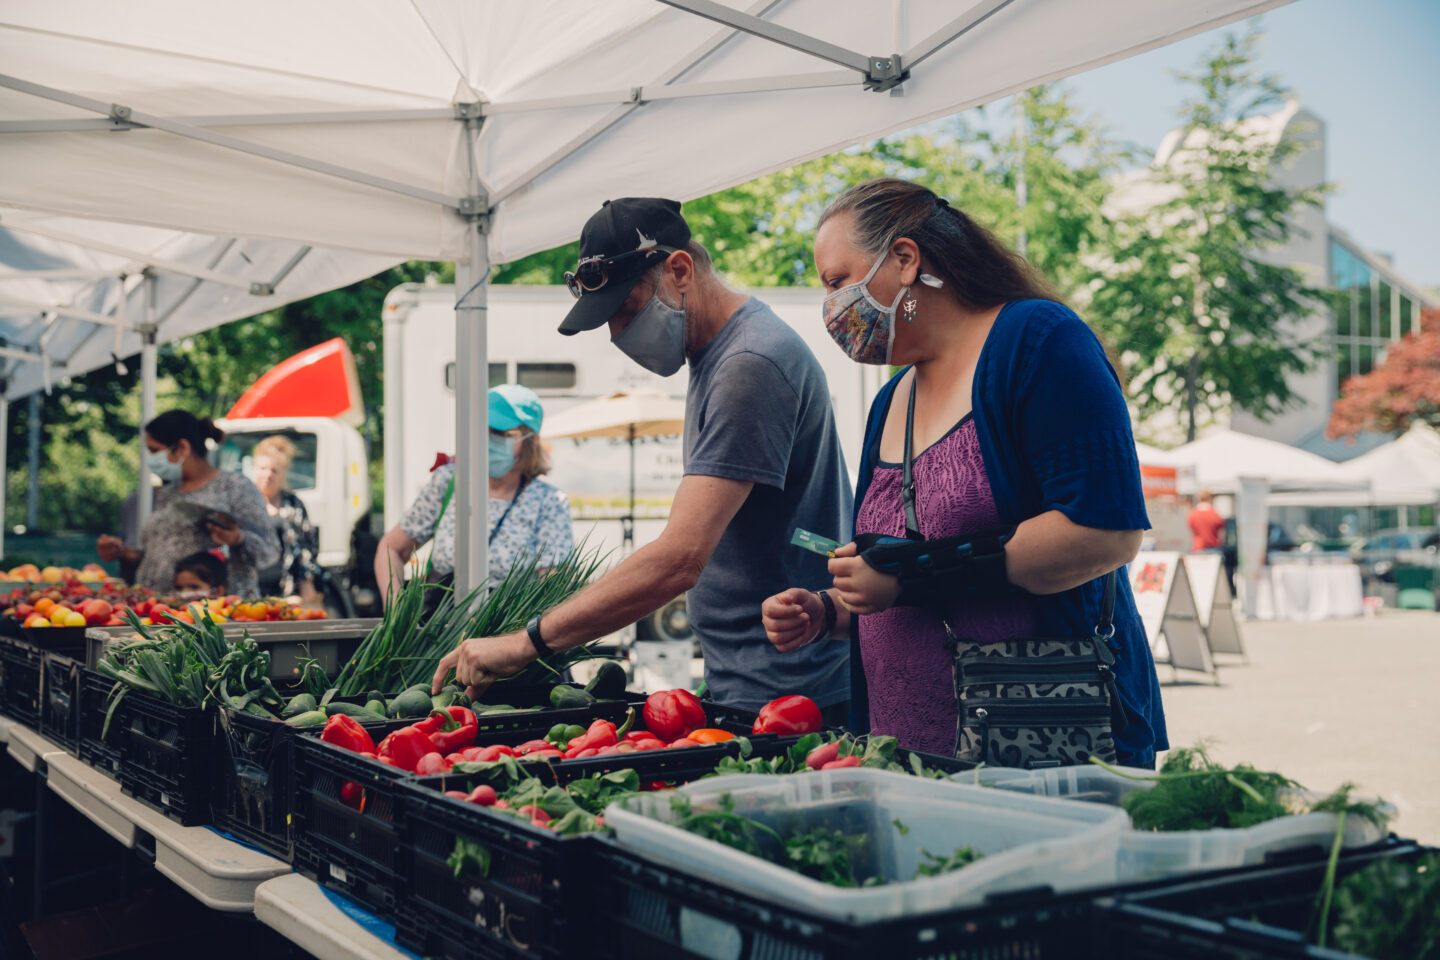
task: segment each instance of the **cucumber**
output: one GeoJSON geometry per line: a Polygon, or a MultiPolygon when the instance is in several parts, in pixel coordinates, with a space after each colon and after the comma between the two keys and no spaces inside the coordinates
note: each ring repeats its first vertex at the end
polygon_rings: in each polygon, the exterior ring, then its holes
{"type": "Polygon", "coordinates": [[[317,709],[298,714],[286,720],[285,723],[292,726],[301,727],[321,725],[325,723],[327,719],[325,711],[317,709]]]}
{"type": "MultiPolygon", "coordinates": [[[[438,694],[433,695],[430,699],[432,710],[445,710],[456,702],[457,694],[449,688],[445,688],[438,694]]],[[[462,696],[461,703],[468,703],[468,701],[464,701],[462,696]]]]}
{"type": "Polygon", "coordinates": [[[316,710],[318,705],[314,696],[308,693],[301,693],[290,700],[280,716],[285,719],[304,713],[316,710]]]}
{"type": "Polygon", "coordinates": [[[551,706],[558,709],[582,708],[588,706],[594,702],[595,698],[585,690],[561,684],[552,688],[550,695],[551,706]]]}
{"type": "Polygon", "coordinates": [[[384,718],[387,713],[387,709],[385,701],[381,698],[370,699],[365,705],[366,709],[384,718]]]}
{"type": "Polygon", "coordinates": [[[385,698],[382,692],[378,690],[369,690],[366,695],[366,701],[377,701],[385,702],[385,698]]]}
{"type": "Polygon", "coordinates": [[[411,688],[395,698],[391,705],[394,717],[407,719],[428,717],[434,707],[431,698],[427,690],[411,688]]]}
{"type": "Polygon", "coordinates": [[[622,699],[626,694],[627,680],[624,669],[616,662],[608,660],[601,664],[596,674],[585,687],[586,692],[598,699],[622,699]]]}
{"type": "Polygon", "coordinates": [[[330,714],[341,714],[349,716],[358,721],[376,723],[383,722],[387,719],[385,715],[374,712],[364,707],[346,702],[338,701],[332,701],[326,708],[330,714]]]}

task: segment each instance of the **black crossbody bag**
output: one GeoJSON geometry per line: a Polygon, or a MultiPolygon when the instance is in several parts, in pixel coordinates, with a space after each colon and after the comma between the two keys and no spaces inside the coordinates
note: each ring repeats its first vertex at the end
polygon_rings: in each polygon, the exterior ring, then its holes
{"type": "MultiPolygon", "coordinates": [[[[955,757],[972,763],[998,766],[1036,768],[1084,763],[1093,756],[1112,764],[1117,759],[1113,733],[1127,724],[1114,679],[1115,654],[1108,642],[1115,633],[1113,619],[1118,583],[1116,570],[1106,575],[1101,611],[1091,636],[1067,638],[1024,638],[992,642],[980,642],[957,638],[942,608],[935,608],[951,649],[954,687],[958,710],[955,757]]],[[[907,411],[902,476],[902,496],[907,540],[923,540],[915,507],[913,464],[914,387],[912,383],[907,411]]]]}

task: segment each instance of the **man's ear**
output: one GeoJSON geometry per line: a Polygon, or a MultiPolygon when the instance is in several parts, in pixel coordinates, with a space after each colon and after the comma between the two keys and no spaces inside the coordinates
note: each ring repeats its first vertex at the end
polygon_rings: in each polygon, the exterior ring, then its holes
{"type": "Polygon", "coordinates": [[[683,295],[694,290],[696,283],[696,274],[694,260],[685,250],[678,250],[667,259],[664,265],[664,270],[669,276],[677,292],[683,295]]]}

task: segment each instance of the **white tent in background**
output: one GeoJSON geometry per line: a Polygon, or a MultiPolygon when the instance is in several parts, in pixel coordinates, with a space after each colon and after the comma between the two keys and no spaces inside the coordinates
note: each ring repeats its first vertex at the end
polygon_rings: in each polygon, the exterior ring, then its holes
{"type": "Polygon", "coordinates": [[[1326,459],[1279,442],[1229,430],[1216,430],[1197,440],[1167,452],[1170,462],[1193,465],[1197,487],[1219,494],[1234,494],[1239,490],[1241,477],[1265,479],[1271,491],[1364,490],[1368,484],[1342,473],[1339,466],[1326,459]]]}
{"type": "Polygon", "coordinates": [[[1368,490],[1296,493],[1271,497],[1272,504],[1283,506],[1426,506],[1440,503],[1440,432],[1418,421],[1399,437],[1367,453],[1339,465],[1337,469],[1340,475],[1354,482],[1368,484],[1368,490]]]}
{"type": "Polygon", "coordinates": [[[0,18],[0,204],[69,216],[124,221],[219,237],[237,236],[364,251],[389,258],[449,258],[457,261],[457,512],[457,582],[464,586],[485,569],[484,509],[485,444],[472,442],[487,383],[484,284],[490,265],[573,240],[583,220],[606,199],[639,193],[689,198],[1270,9],[1285,0],[986,0],[959,4],[942,0],[589,0],[417,0],[403,5],[383,0],[214,0],[206,3],[10,0],[0,18]]]}

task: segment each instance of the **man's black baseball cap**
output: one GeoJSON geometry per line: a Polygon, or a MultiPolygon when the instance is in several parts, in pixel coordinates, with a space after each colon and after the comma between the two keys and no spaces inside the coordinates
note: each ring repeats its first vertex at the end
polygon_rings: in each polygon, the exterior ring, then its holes
{"type": "Polygon", "coordinates": [[[597,258],[607,264],[605,283],[597,289],[584,290],[558,329],[562,334],[569,335],[604,326],[617,311],[641,276],[669,253],[684,247],[692,235],[677,201],[659,198],[624,198],[604,203],[601,209],[588,220],[581,232],[579,250],[580,263],[597,258]],[[631,254],[615,263],[615,258],[631,254]]]}

